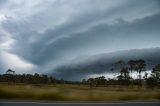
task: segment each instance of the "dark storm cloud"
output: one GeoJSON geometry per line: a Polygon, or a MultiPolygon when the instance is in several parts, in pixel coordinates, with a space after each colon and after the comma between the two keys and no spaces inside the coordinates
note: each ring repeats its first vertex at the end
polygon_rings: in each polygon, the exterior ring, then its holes
{"type": "MultiPolygon", "coordinates": [[[[61,42],[62,40],[56,41],[61,45],[62,51],[65,47],[66,54],[68,51],[71,55],[73,51],[75,54],[80,53],[84,54],[83,53],[80,48],[82,47],[83,51],[87,52],[91,54],[91,52],[101,51],[102,48],[106,50],[116,49],[112,51],[114,51],[118,50],[120,48],[126,49],[130,49],[136,47],[144,48],[153,47],[155,45],[158,47],[160,43],[159,39],[160,39],[159,33],[160,33],[159,29],[160,25],[160,14],[156,14],[155,16],[151,16],[144,19],[137,20],[131,23],[127,23],[127,22],[121,20],[116,25],[110,26],[106,24],[96,26],[93,28],[85,32],[81,33],[77,33],[70,36],[70,38],[64,40],[68,41],[67,43],[65,42],[61,42]],[[89,43],[87,42],[90,41],[89,43]]],[[[100,64],[96,63],[97,64],[92,64],[92,62],[88,61],[89,65],[88,66],[86,62],[84,66],[83,64],[85,61],[81,63],[75,65],[74,63],[82,59],[80,58],[76,59],[68,65],[63,65],[57,68],[55,73],[53,71],[53,76],[54,74],[58,75],[62,77],[63,76],[67,79],[76,79],[84,77],[90,74],[95,74],[107,72],[106,71],[108,68],[112,61],[113,62],[117,60],[112,58],[116,56],[117,55],[114,55],[110,58],[105,60],[101,59],[101,61],[107,64],[106,66],[102,63],[100,61],[100,64]],[[74,77],[68,77],[70,73],[74,77]],[[109,61],[110,63],[106,63],[109,61]]],[[[145,54],[146,51],[144,51],[139,58],[141,58],[142,54],[146,55],[145,54]]],[[[48,55],[44,58],[50,57],[50,55],[48,55]]],[[[89,60],[94,57],[94,56],[88,59],[89,60]]],[[[123,56],[121,57],[125,58],[127,57],[123,56]]],[[[146,59],[147,56],[143,58],[146,59]]],[[[156,59],[158,57],[155,57],[155,61],[156,59]]],[[[85,59],[87,63],[87,61],[85,58],[84,61],[85,59]]],[[[154,51],[152,50],[151,50],[149,51],[154,51]]],[[[122,55],[127,55],[125,54],[124,54],[122,55]]],[[[134,54],[130,55],[133,56],[133,55],[134,54]]],[[[138,56],[139,55],[135,56],[138,57],[138,56]]],[[[159,57],[160,56],[156,55],[157,56],[159,57]]]]}
{"type": "Polygon", "coordinates": [[[156,1],[159,6],[160,6],[160,0],[158,0],[156,1]]]}
{"type": "Polygon", "coordinates": [[[79,55],[83,55],[83,50],[87,54],[89,54],[93,52],[106,50],[107,52],[111,50],[115,51],[119,49],[119,48],[124,49],[128,49],[136,47],[153,47],[154,45],[158,46],[160,42],[158,39],[160,39],[159,35],[160,31],[159,30],[160,24],[159,17],[160,19],[160,14],[158,14],[153,16],[145,18],[146,19],[137,20],[131,23],[128,23],[124,21],[120,22],[119,22],[115,25],[111,26],[106,24],[101,24],[90,29],[84,32],[74,33],[70,35],[71,36],[65,38],[61,38],[50,44],[46,46],[44,50],[40,53],[39,52],[39,57],[40,58],[34,59],[38,61],[36,62],[45,63],[45,61],[53,60],[49,57],[54,57],[54,59],[58,59],[65,58],[65,56],[70,57],[71,57],[77,54],[79,55]],[[127,45],[129,42],[130,46],[127,45]],[[154,41],[151,43],[149,42],[154,41]],[[116,46],[119,45],[119,47],[116,46]],[[47,55],[42,55],[45,54],[47,55]],[[42,60],[44,61],[39,61],[42,60]]]}
{"type": "Polygon", "coordinates": [[[52,73],[53,75],[59,77],[57,78],[62,78],[62,77],[67,80],[82,80],[82,79],[87,77],[90,75],[105,75],[105,73],[110,74],[108,73],[112,73],[112,74],[116,72],[116,70],[110,70],[113,68],[112,65],[112,64],[116,62],[116,61],[123,60],[126,62],[133,59],[141,59],[145,60],[145,61],[147,65],[146,70],[152,70],[152,69],[155,65],[160,63],[160,56],[159,51],[160,53],[160,48],[152,48],[148,49],[138,49],[132,50],[120,51],[109,53],[95,55],[89,56],[80,57],[67,64],[63,65],[60,67],[58,67],[54,73],[52,73]],[[79,61],[80,60],[82,61],[79,61]],[[80,62],[77,62],[78,61],[80,62]]]}
{"type": "MultiPolygon", "coordinates": [[[[95,0],[94,2],[91,0],[85,0],[69,1],[62,0],[48,1],[44,2],[43,0],[33,1],[33,3],[25,1],[21,2],[15,0],[10,4],[8,8],[4,9],[2,15],[6,17],[6,20],[0,23],[3,30],[9,33],[9,37],[14,40],[14,43],[9,47],[12,48],[6,51],[14,54],[20,58],[40,67],[40,69],[54,72],[56,67],[69,62],[82,55],[91,55],[120,50],[125,49],[131,49],[153,47],[159,46],[160,42],[158,36],[160,32],[158,28],[160,27],[160,23],[159,19],[160,17],[159,12],[158,1],[154,0],[113,0],[95,0]],[[12,7],[11,11],[7,10],[12,7]]],[[[60,72],[61,76],[67,76],[75,70],[70,70],[72,71],[60,72]]],[[[80,69],[78,73],[83,73],[80,69]]],[[[87,74],[87,71],[83,75],[87,74]]]]}
{"type": "MultiPolygon", "coordinates": [[[[41,52],[36,52],[41,50],[40,43],[36,44],[36,43],[29,46],[27,47],[33,47],[29,49],[23,48],[26,49],[21,52],[25,59],[29,59],[31,61],[35,64],[42,66],[46,64],[51,62],[50,69],[54,68],[54,64],[58,64],[60,60],[61,63],[69,61],[74,58],[71,57],[78,57],[76,56],[87,54],[87,55],[98,52],[97,54],[102,51],[106,51],[107,52],[111,50],[114,51],[121,49],[128,49],[136,47],[144,48],[147,47],[154,47],[154,45],[158,46],[160,42],[159,39],[160,39],[158,35],[160,32],[159,33],[160,21],[159,23],[160,14],[155,14],[157,15],[147,17],[143,19],[136,20],[130,23],[126,22],[121,19],[119,19],[115,25],[101,24],[94,27],[84,32],[74,33],[69,36],[65,38],[61,38],[52,43],[47,45],[41,52]],[[29,55],[27,51],[30,51],[28,50],[32,50],[31,54],[29,55]],[[153,41],[152,43],[150,42],[153,41]]],[[[66,69],[60,66],[60,70],[59,68],[55,73],[58,73],[59,76],[67,78],[68,75],[72,73],[75,78],[73,78],[73,79],[95,73],[102,73],[104,72],[106,67],[93,67],[92,65],[92,69],[88,68],[86,69],[78,68],[78,67],[71,69],[66,69]],[[80,76],[80,73],[84,73],[82,74],[80,76]],[[64,71],[61,70],[63,69],[64,71]]],[[[25,45],[25,41],[24,43],[22,42],[23,46],[25,45]]],[[[74,67],[74,65],[72,66],[70,67],[74,67]]],[[[74,60],[77,61],[79,60],[74,60]]],[[[54,71],[53,74],[54,75],[54,71]]]]}

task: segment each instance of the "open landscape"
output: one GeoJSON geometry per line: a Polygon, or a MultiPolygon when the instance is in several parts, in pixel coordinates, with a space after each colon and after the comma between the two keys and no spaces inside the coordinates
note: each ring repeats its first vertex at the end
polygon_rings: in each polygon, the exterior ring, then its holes
{"type": "Polygon", "coordinates": [[[160,64],[158,64],[154,67],[149,75],[146,71],[144,75],[141,73],[145,71],[145,69],[146,65],[144,60],[140,59],[136,60],[130,60],[126,62],[122,60],[112,63],[112,67],[111,71],[116,70],[117,75],[113,78],[107,78],[104,76],[91,77],[86,79],[82,79],[81,81],[69,81],[62,79],[58,79],[55,77],[43,74],[37,74],[39,73],[31,74],[16,74],[14,70],[8,69],[5,74],[0,74],[0,99],[9,99],[32,100],[41,100],[64,101],[102,101],[106,102],[113,101],[159,101],[160,99],[160,64]],[[133,77],[133,73],[136,73],[137,78],[133,77]]]}
{"type": "Polygon", "coordinates": [[[147,89],[135,87],[134,88],[128,87],[103,87],[90,88],[89,86],[78,85],[68,84],[51,85],[31,85],[17,84],[13,85],[7,84],[0,84],[0,99],[4,99],[23,100],[43,100],[62,101],[77,101],[81,102],[88,101],[88,102],[93,101],[109,102],[124,101],[159,101],[160,99],[160,89],[156,89],[152,90],[153,89],[147,89]]]}
{"type": "Polygon", "coordinates": [[[80,106],[84,105],[87,106],[93,105],[97,106],[101,105],[110,106],[160,106],[160,0],[0,0],[0,106],[50,106],[54,105],[59,106],[73,106],[71,105],[80,106]]]}

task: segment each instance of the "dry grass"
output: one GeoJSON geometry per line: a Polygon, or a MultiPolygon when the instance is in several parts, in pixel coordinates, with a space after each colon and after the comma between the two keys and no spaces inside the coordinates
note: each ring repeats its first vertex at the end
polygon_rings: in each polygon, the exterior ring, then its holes
{"type": "Polygon", "coordinates": [[[102,87],[90,89],[90,88],[85,86],[79,85],[56,85],[58,86],[50,85],[26,85],[21,84],[17,85],[0,84],[0,99],[24,99],[43,100],[50,100],[69,101],[119,101],[138,100],[160,100],[160,90],[158,89],[153,90],[149,89],[137,88],[129,88],[111,87],[102,87]]]}

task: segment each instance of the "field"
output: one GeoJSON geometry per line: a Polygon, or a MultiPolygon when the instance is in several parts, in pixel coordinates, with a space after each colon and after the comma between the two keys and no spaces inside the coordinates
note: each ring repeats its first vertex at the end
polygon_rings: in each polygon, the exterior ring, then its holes
{"type": "Polygon", "coordinates": [[[156,89],[152,90],[153,89],[148,89],[133,87],[135,88],[121,87],[100,87],[92,88],[92,89],[87,86],[81,85],[72,85],[66,84],[56,85],[33,85],[15,84],[0,84],[0,99],[15,99],[22,100],[46,100],[65,101],[136,101],[145,101],[160,100],[160,89],[156,89]]]}

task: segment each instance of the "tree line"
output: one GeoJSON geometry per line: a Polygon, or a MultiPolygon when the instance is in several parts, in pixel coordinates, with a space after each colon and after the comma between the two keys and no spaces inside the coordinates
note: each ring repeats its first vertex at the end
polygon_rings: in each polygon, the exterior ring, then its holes
{"type": "Polygon", "coordinates": [[[138,60],[130,60],[127,62],[126,62],[122,60],[116,62],[112,64],[112,68],[111,70],[117,71],[119,73],[115,78],[111,79],[109,78],[107,79],[103,76],[98,77],[94,78],[83,79],[82,82],[85,85],[89,85],[91,88],[101,86],[117,85],[122,86],[138,86],[140,87],[144,86],[148,88],[160,87],[160,64],[158,64],[151,70],[151,74],[150,75],[146,72],[146,64],[144,60],[140,59],[138,60]],[[135,74],[136,72],[137,77],[133,76],[133,72],[135,74]],[[144,72],[145,73],[143,77],[142,76],[142,72],[144,72]]]}
{"type": "MultiPolygon", "coordinates": [[[[0,77],[0,82],[12,84],[18,83],[29,84],[55,84],[53,85],[60,84],[66,84],[64,83],[70,84],[81,83],[79,82],[66,81],[62,79],[56,79],[55,77],[46,75],[44,74],[37,74],[39,73],[31,74],[15,74],[7,73],[5,74],[1,74],[0,77]]],[[[6,70],[9,71],[13,71],[10,69],[6,70]]]]}
{"type": "Polygon", "coordinates": [[[68,81],[61,79],[56,79],[55,77],[42,74],[34,73],[36,74],[15,74],[14,70],[8,69],[6,74],[1,74],[0,77],[0,82],[11,83],[15,83],[34,84],[66,84],[81,84],[89,86],[92,88],[101,86],[106,87],[111,85],[126,86],[137,86],[141,87],[144,86],[149,88],[160,87],[160,64],[157,64],[151,71],[151,75],[144,71],[146,71],[146,64],[144,60],[138,59],[140,60],[130,60],[127,62],[126,62],[122,60],[116,62],[112,64],[112,68],[111,71],[114,71],[118,73],[118,75],[114,78],[109,78],[107,79],[103,76],[98,77],[94,78],[83,79],[82,81],[68,81]],[[136,72],[137,77],[133,76],[133,72],[135,74],[136,72]],[[142,72],[145,72],[144,76],[142,76],[142,72]],[[9,73],[12,72],[14,73],[9,73]]]}

